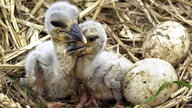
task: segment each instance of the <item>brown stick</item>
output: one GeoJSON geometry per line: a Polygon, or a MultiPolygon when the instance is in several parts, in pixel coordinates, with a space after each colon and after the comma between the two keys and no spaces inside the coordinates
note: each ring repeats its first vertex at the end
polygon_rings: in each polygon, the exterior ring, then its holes
{"type": "Polygon", "coordinates": [[[127,47],[127,45],[126,45],[114,34],[110,28],[110,27],[105,24],[104,25],[105,29],[106,29],[108,34],[113,38],[114,38],[117,43],[126,51],[127,51],[128,54],[134,62],[138,61],[139,59],[133,55],[129,49],[127,47]]]}

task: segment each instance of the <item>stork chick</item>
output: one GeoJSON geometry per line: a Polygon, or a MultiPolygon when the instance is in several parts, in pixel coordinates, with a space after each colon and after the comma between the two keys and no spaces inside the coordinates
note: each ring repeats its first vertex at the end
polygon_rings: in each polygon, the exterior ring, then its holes
{"type": "MultiPolygon", "coordinates": [[[[77,8],[67,2],[57,2],[53,4],[52,4],[48,10],[46,11],[45,18],[45,26],[48,32],[51,36],[51,41],[44,42],[37,46],[35,50],[30,53],[29,54],[26,59],[25,66],[26,78],[21,78],[20,81],[21,84],[27,84],[31,86],[35,92],[36,92],[40,95],[50,99],[54,99],[68,97],[66,96],[72,95],[77,91],[78,83],[71,73],[73,73],[72,70],[74,67],[76,60],[76,59],[75,55],[71,55],[65,56],[65,50],[66,48],[71,46],[70,42],[73,41],[79,41],[85,43],[87,43],[86,39],[82,33],[78,25],[78,18],[79,12],[77,8]]],[[[54,107],[59,105],[53,105],[47,104],[47,107],[50,106],[54,107]]],[[[72,50],[76,50],[78,49],[74,49],[72,50]]]]}
{"type": "Polygon", "coordinates": [[[83,33],[87,39],[87,43],[84,47],[83,51],[81,52],[81,56],[78,57],[75,67],[74,73],[77,78],[83,81],[87,90],[84,92],[80,102],[76,107],[78,108],[82,108],[86,102],[87,100],[87,95],[86,91],[90,92],[91,96],[91,98],[88,102],[87,104],[92,103],[96,105],[97,107],[100,105],[98,105],[96,100],[101,100],[114,99],[118,102],[115,104],[120,104],[121,102],[122,97],[123,97],[121,89],[121,82],[123,78],[126,74],[132,64],[131,62],[122,56],[120,56],[112,52],[108,51],[104,51],[104,48],[106,44],[107,38],[107,36],[105,30],[99,22],[93,21],[85,21],[84,23],[80,24],[80,27],[83,33]]]}

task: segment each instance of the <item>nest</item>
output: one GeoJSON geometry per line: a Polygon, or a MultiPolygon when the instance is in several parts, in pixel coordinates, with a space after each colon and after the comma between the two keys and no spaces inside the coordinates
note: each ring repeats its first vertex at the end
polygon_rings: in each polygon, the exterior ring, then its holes
{"type": "MultiPolygon", "coordinates": [[[[190,36],[192,31],[191,27],[192,27],[192,0],[120,0],[70,0],[71,3],[77,6],[81,10],[80,17],[80,22],[82,22],[89,19],[93,19],[101,22],[104,26],[107,32],[108,36],[108,43],[107,48],[116,50],[117,52],[122,54],[133,62],[143,59],[141,53],[142,42],[146,32],[150,29],[155,25],[161,22],[170,20],[178,22],[185,26],[190,36]]],[[[0,74],[0,92],[3,94],[0,94],[0,107],[11,107],[11,105],[15,107],[28,106],[34,107],[38,106],[37,99],[32,92],[28,89],[23,89],[18,83],[19,78],[21,77],[24,71],[24,64],[25,58],[29,51],[33,50],[39,43],[43,41],[50,40],[50,37],[47,33],[44,27],[44,16],[45,12],[50,5],[56,1],[52,0],[1,0],[0,5],[0,74]]],[[[173,93],[168,101],[156,107],[159,108],[167,108],[171,107],[182,108],[192,107],[191,101],[192,93],[192,89],[186,87],[180,86],[178,90],[174,93],[173,93]]],[[[179,80],[182,80],[190,84],[192,84],[191,80],[192,76],[192,68],[191,49],[188,55],[185,60],[176,67],[175,68],[179,77],[179,80]]],[[[74,97],[65,101],[67,107],[73,107],[78,101],[78,97],[74,97]]]]}

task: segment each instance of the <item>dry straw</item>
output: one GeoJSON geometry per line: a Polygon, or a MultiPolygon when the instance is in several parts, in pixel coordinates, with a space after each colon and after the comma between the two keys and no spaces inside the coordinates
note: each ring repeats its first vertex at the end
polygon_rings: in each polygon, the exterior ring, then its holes
{"type": "MultiPolygon", "coordinates": [[[[188,30],[190,37],[192,32],[191,25],[192,27],[192,2],[189,0],[70,0],[70,2],[79,7],[81,11],[80,16],[80,21],[82,22],[88,19],[94,19],[99,21],[103,23],[108,35],[108,48],[115,48],[117,47],[118,52],[122,54],[126,57],[134,62],[142,59],[141,52],[142,41],[145,36],[145,33],[155,25],[161,22],[169,20],[173,20],[183,24],[188,30]]],[[[24,62],[25,58],[29,51],[33,50],[40,42],[45,41],[50,39],[50,36],[48,36],[44,27],[44,13],[51,3],[55,2],[57,0],[0,0],[0,72],[6,73],[15,77],[20,77],[24,69],[24,62]]],[[[17,80],[5,80],[0,87],[4,88],[0,96],[0,105],[14,105],[18,107],[28,105],[33,107],[37,106],[34,95],[28,93],[19,86],[17,80]],[[6,96],[13,98],[11,100],[6,96]],[[20,103],[15,103],[13,100],[14,100],[20,103]],[[5,92],[8,96],[4,95],[5,92]]],[[[191,100],[192,90],[188,88],[180,86],[178,90],[173,94],[171,96],[169,100],[161,105],[157,106],[157,108],[169,108],[167,107],[183,108],[192,107],[191,100]]],[[[186,81],[190,84],[192,84],[191,80],[192,70],[191,50],[189,54],[185,61],[176,67],[177,72],[180,80],[186,81]]],[[[71,105],[73,108],[75,103],[71,103],[71,105]]],[[[70,107],[70,103],[68,106],[70,107]]]]}
{"type": "Polygon", "coordinates": [[[0,107],[5,108],[22,108],[20,104],[17,102],[15,102],[11,99],[7,97],[7,95],[2,94],[4,93],[0,93],[0,107]]]}

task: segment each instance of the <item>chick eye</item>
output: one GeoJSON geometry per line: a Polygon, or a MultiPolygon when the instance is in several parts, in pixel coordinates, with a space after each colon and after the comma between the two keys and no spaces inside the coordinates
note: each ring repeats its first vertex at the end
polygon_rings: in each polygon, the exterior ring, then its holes
{"type": "Polygon", "coordinates": [[[51,21],[51,24],[56,27],[59,27],[66,28],[66,26],[63,22],[59,21],[51,21]]]}
{"type": "Polygon", "coordinates": [[[88,37],[87,40],[88,42],[92,42],[96,40],[96,39],[100,37],[96,36],[90,36],[92,37],[88,37]]]}

